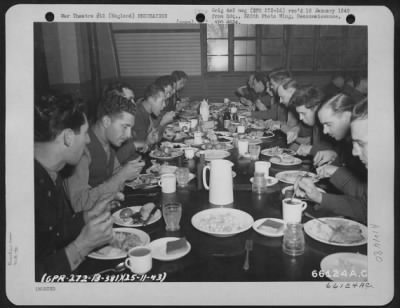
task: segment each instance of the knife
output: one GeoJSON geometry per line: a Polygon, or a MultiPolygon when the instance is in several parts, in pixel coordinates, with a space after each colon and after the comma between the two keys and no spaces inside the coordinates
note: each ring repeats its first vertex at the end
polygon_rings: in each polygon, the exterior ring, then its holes
{"type": "Polygon", "coordinates": [[[155,206],[151,211],[149,215],[146,220],[143,221],[143,226],[146,226],[149,221],[155,213],[157,211],[158,207],[159,206],[155,206]]]}

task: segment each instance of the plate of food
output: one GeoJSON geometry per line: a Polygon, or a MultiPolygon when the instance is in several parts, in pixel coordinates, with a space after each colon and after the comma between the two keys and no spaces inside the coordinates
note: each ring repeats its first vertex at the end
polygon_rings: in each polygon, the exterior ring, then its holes
{"type": "MultiPolygon", "coordinates": [[[[286,187],[281,190],[283,191],[281,191],[284,198],[291,198],[293,194],[293,190],[294,188],[291,184],[290,186],[286,186],[286,187]]],[[[305,195],[305,193],[300,190],[302,189],[297,189],[295,196],[296,198],[305,200],[310,201],[305,195]]],[[[326,193],[326,191],[318,187],[316,189],[322,193],[326,193]]]]}
{"type": "Polygon", "coordinates": [[[164,147],[157,150],[154,150],[150,152],[149,156],[156,159],[164,160],[168,160],[176,158],[182,155],[183,153],[184,152],[180,149],[176,149],[168,147],[164,147]]]}
{"type": "Polygon", "coordinates": [[[113,228],[113,239],[111,243],[101,248],[91,252],[88,256],[94,259],[107,260],[118,259],[126,257],[129,250],[137,246],[147,246],[150,242],[150,238],[148,234],[144,231],[132,228],[113,228]]]}
{"type": "Polygon", "coordinates": [[[249,136],[252,137],[260,139],[265,139],[274,137],[275,135],[272,131],[266,130],[267,131],[259,130],[255,130],[248,133],[249,136]]]}
{"type": "Polygon", "coordinates": [[[214,133],[217,135],[221,136],[230,137],[232,136],[232,133],[228,131],[215,131],[214,133]]]}
{"type": "Polygon", "coordinates": [[[232,236],[245,231],[251,228],[254,222],[252,216],[245,212],[237,209],[227,208],[212,208],[210,209],[204,210],[194,215],[191,220],[193,226],[198,230],[213,236],[220,237],[227,237],[232,236]]]}
{"type": "Polygon", "coordinates": [[[158,221],[162,217],[160,209],[158,209],[154,203],[150,202],[145,204],[142,206],[132,206],[121,209],[113,213],[112,216],[114,220],[114,223],[120,226],[127,227],[140,227],[144,226],[145,221],[147,226],[158,221]],[[149,219],[146,223],[146,221],[149,217],[149,219]]]}
{"type": "Polygon", "coordinates": [[[156,177],[160,177],[163,174],[171,173],[175,173],[177,167],[172,165],[162,164],[154,163],[153,165],[149,167],[146,171],[147,174],[152,174],[156,176],[156,177]]]}
{"type": "MultiPolygon", "coordinates": [[[[266,177],[266,186],[269,186],[267,187],[271,186],[276,185],[274,184],[278,183],[278,179],[275,178],[271,176],[267,176],[269,177],[266,177]]],[[[253,183],[253,177],[251,177],[250,180],[251,183],[253,183]]]]}
{"type": "Polygon", "coordinates": [[[284,221],[282,219],[274,218],[263,218],[256,221],[255,221],[253,225],[253,229],[258,233],[265,236],[272,237],[278,237],[283,236],[285,225],[284,221]]]}
{"type": "Polygon", "coordinates": [[[318,181],[319,180],[317,174],[310,172],[298,170],[291,170],[287,171],[283,171],[276,174],[275,177],[282,182],[289,184],[294,184],[299,177],[307,177],[311,178],[314,183],[318,181]]]}
{"type": "Polygon", "coordinates": [[[152,258],[163,261],[172,261],[181,258],[189,253],[191,249],[191,245],[185,238],[171,237],[160,238],[155,240],[150,243],[149,247],[151,250],[152,258]]]}
{"type": "Polygon", "coordinates": [[[270,148],[266,149],[263,149],[261,152],[262,155],[269,156],[278,156],[283,154],[294,155],[297,153],[294,150],[286,148],[282,148],[277,146],[275,147],[270,148]]]}
{"type": "Polygon", "coordinates": [[[302,160],[291,155],[287,154],[282,154],[278,156],[271,157],[269,161],[273,164],[277,165],[286,166],[292,166],[302,164],[302,160]]]}
{"type": "Polygon", "coordinates": [[[204,150],[229,150],[233,149],[233,145],[231,144],[222,142],[212,143],[211,143],[208,142],[201,145],[200,148],[204,150]]]}
{"type": "MultiPolygon", "coordinates": [[[[205,160],[211,161],[209,160],[223,159],[231,155],[230,154],[228,151],[222,150],[216,150],[210,149],[204,151],[205,155],[205,160]]],[[[200,151],[195,154],[197,155],[195,156],[200,157],[200,151]]]]}
{"type": "Polygon", "coordinates": [[[343,252],[341,253],[335,253],[327,256],[321,261],[320,266],[322,271],[327,278],[333,281],[342,282],[351,282],[368,281],[368,259],[367,255],[356,253],[351,253],[343,252]]]}
{"type": "Polygon", "coordinates": [[[141,174],[138,176],[133,180],[129,182],[126,182],[125,185],[132,188],[133,189],[148,189],[153,188],[158,186],[159,176],[149,173],[151,174],[141,174]]]}
{"type": "Polygon", "coordinates": [[[357,246],[367,244],[368,231],[366,226],[354,221],[348,219],[337,217],[328,217],[326,218],[313,219],[304,224],[304,230],[307,235],[316,240],[326,244],[337,246],[357,246]],[[323,221],[327,223],[327,224],[320,222],[319,220],[323,221]]]}
{"type": "Polygon", "coordinates": [[[189,147],[186,144],[177,142],[175,142],[165,141],[161,143],[161,147],[163,148],[168,147],[174,149],[179,149],[189,147]]]}

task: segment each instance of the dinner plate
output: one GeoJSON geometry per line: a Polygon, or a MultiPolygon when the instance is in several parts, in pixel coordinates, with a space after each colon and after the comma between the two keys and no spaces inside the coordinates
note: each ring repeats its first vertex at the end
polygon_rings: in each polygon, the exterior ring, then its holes
{"type": "Polygon", "coordinates": [[[146,173],[148,174],[152,174],[158,177],[162,176],[160,175],[162,174],[171,173],[175,173],[178,167],[176,166],[170,165],[166,165],[154,164],[147,169],[146,168],[146,173]]]}
{"type": "Polygon", "coordinates": [[[254,222],[252,216],[245,212],[237,209],[227,208],[212,208],[210,209],[204,210],[194,215],[191,220],[193,226],[198,230],[213,236],[220,237],[227,237],[232,236],[245,231],[251,228],[254,222]]]}
{"type": "MultiPolygon", "coordinates": [[[[292,191],[289,194],[290,198],[292,196],[294,187],[291,185],[292,186],[287,186],[282,189],[281,191],[283,196],[285,196],[285,195],[287,191],[292,191]]],[[[295,197],[299,199],[310,201],[307,197],[300,197],[296,195],[295,197]]],[[[317,186],[317,190],[321,192],[322,193],[326,193],[326,191],[318,187],[317,186]]]]}
{"type": "Polygon", "coordinates": [[[151,151],[149,155],[150,157],[162,160],[170,160],[178,157],[182,155],[183,153],[183,151],[178,150],[174,150],[169,153],[169,156],[159,156],[155,154],[154,155],[154,151],[155,150],[151,151]]]}
{"type": "Polygon", "coordinates": [[[291,156],[290,157],[291,161],[280,161],[282,160],[278,157],[272,157],[270,160],[270,162],[277,165],[288,166],[292,166],[302,164],[302,160],[298,158],[291,156]]]}
{"type": "MultiPolygon", "coordinates": [[[[149,235],[145,232],[141,230],[132,228],[113,228],[114,240],[115,241],[117,234],[120,233],[125,235],[125,241],[131,237],[131,242],[125,243],[126,247],[124,250],[114,246],[117,244],[112,245],[108,245],[90,253],[88,256],[94,259],[107,260],[118,259],[126,257],[129,250],[130,249],[137,246],[145,246],[150,243],[150,239],[149,235]]],[[[124,241],[122,241],[117,245],[121,245],[124,241]]]]}
{"type": "Polygon", "coordinates": [[[274,133],[270,131],[265,131],[267,132],[262,132],[262,134],[252,133],[251,131],[250,135],[253,136],[255,136],[255,138],[260,139],[266,139],[274,137],[275,135],[274,133]]]}
{"type": "Polygon", "coordinates": [[[294,150],[286,148],[274,147],[272,148],[263,149],[261,152],[262,155],[269,156],[274,156],[283,154],[294,155],[297,153],[294,150]]]}
{"type": "Polygon", "coordinates": [[[228,137],[232,136],[232,133],[228,131],[215,131],[214,133],[217,135],[228,137]]]}
{"type": "MultiPolygon", "coordinates": [[[[266,183],[268,187],[271,186],[276,185],[274,184],[278,183],[278,179],[275,178],[271,176],[269,176],[265,179],[267,179],[267,183],[266,183]]],[[[251,177],[250,180],[251,183],[253,183],[253,177],[251,177]]]]}
{"type": "Polygon", "coordinates": [[[357,253],[335,253],[325,257],[320,263],[321,269],[325,276],[326,277],[333,281],[342,282],[349,282],[368,281],[368,257],[365,255],[357,253]]]}
{"type": "Polygon", "coordinates": [[[254,222],[253,226],[252,226],[255,231],[260,234],[265,236],[272,237],[278,237],[283,236],[284,232],[284,228],[278,232],[271,232],[267,230],[263,229],[259,229],[257,228],[267,220],[270,220],[282,223],[284,224],[284,222],[282,219],[274,218],[261,218],[254,222]]]}
{"type": "MultiPolygon", "coordinates": [[[[366,226],[354,221],[348,219],[337,217],[327,217],[325,218],[320,218],[318,219],[327,222],[331,225],[336,226],[343,226],[348,228],[350,226],[356,230],[353,234],[358,236],[356,237],[340,240],[337,238],[332,238],[333,235],[337,235],[339,233],[334,232],[329,226],[321,222],[316,219],[311,220],[304,224],[304,232],[312,238],[320,242],[331,245],[347,247],[348,246],[357,246],[362,245],[367,243],[368,231],[366,226]]],[[[341,234],[349,236],[350,232],[343,231],[341,234]]]]}
{"type": "Polygon", "coordinates": [[[174,149],[179,148],[186,148],[189,146],[185,145],[187,144],[176,142],[165,141],[161,143],[161,147],[165,147],[176,148],[174,149]]]}
{"type": "MultiPolygon", "coordinates": [[[[114,220],[114,223],[120,226],[127,227],[142,227],[144,223],[134,223],[132,219],[124,220],[120,218],[120,213],[124,208],[113,213],[112,216],[114,220]]],[[[150,219],[147,223],[147,225],[153,224],[159,220],[160,220],[161,216],[161,212],[158,208],[153,216],[150,219]]],[[[131,208],[133,212],[138,212],[141,210],[141,206],[131,206],[126,208],[131,208]]]]}
{"type": "Polygon", "coordinates": [[[288,171],[283,171],[276,174],[275,177],[279,180],[285,183],[292,184],[294,184],[299,176],[304,176],[311,177],[314,183],[318,181],[317,175],[314,173],[305,171],[297,170],[290,170],[288,171]]]}
{"type": "MultiPolygon", "coordinates": [[[[222,159],[227,157],[231,155],[230,154],[228,151],[222,150],[204,150],[205,154],[205,159],[210,161],[211,160],[222,159]]],[[[197,152],[195,156],[200,157],[200,152],[197,152]]]]}
{"type": "Polygon", "coordinates": [[[166,248],[167,242],[174,241],[180,239],[177,237],[163,237],[165,238],[160,238],[151,242],[148,247],[152,250],[151,251],[152,258],[163,261],[172,261],[181,258],[189,253],[191,249],[191,246],[188,240],[187,243],[187,247],[185,250],[179,251],[169,254],[166,253],[166,248]]]}
{"type": "Polygon", "coordinates": [[[148,189],[153,188],[158,186],[159,177],[154,174],[150,173],[151,174],[141,174],[132,181],[128,182],[125,183],[125,185],[132,188],[133,189],[148,189]]]}

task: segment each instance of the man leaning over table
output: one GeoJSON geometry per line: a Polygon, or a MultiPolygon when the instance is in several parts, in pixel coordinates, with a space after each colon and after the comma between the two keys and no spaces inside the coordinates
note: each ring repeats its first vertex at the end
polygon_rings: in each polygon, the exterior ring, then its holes
{"type": "Polygon", "coordinates": [[[91,210],[75,213],[67,199],[62,184],[60,173],[66,164],[75,165],[82,156],[85,146],[90,140],[88,133],[88,122],[81,105],[69,97],[44,96],[35,101],[34,122],[34,140],[35,212],[35,280],[40,281],[44,274],[52,275],[57,274],[67,274],[76,269],[88,254],[94,249],[108,243],[112,240],[112,227],[113,223],[110,212],[109,203],[115,197],[122,198],[123,194],[111,195],[95,203],[91,210]]]}
{"type": "Polygon", "coordinates": [[[81,158],[73,170],[72,175],[65,180],[65,187],[73,208],[77,212],[90,209],[94,205],[101,195],[109,193],[114,193],[122,190],[126,181],[131,180],[139,175],[145,163],[135,160],[131,161],[122,166],[119,163],[114,150],[112,146],[119,147],[131,136],[131,129],[134,124],[136,107],[124,97],[112,91],[103,101],[98,112],[98,118],[96,122],[89,130],[90,141],[87,145],[81,158]]]}
{"type": "MultiPolygon", "coordinates": [[[[365,224],[367,223],[367,195],[368,191],[366,182],[362,182],[348,171],[345,167],[338,167],[327,164],[317,169],[317,173],[322,177],[328,177],[333,185],[345,194],[339,195],[319,192],[311,179],[305,178],[299,181],[298,185],[308,198],[312,200],[318,204],[317,208],[327,209],[338,215],[344,215],[359,221],[365,224]]],[[[351,122],[351,134],[353,146],[352,154],[358,157],[368,169],[368,104],[366,99],[355,105],[352,113],[351,122]]]]}

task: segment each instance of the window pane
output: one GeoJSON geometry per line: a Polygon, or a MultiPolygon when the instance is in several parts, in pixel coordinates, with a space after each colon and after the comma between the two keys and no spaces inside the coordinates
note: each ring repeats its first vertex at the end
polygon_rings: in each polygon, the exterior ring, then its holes
{"type": "Polygon", "coordinates": [[[208,40],[207,43],[207,54],[210,55],[227,55],[228,53],[228,40],[208,40]]]}
{"type": "Polygon", "coordinates": [[[307,39],[304,38],[300,39],[292,39],[291,46],[293,55],[312,55],[313,53],[313,39],[307,39]]]}
{"type": "Polygon", "coordinates": [[[269,25],[265,26],[262,26],[262,37],[271,38],[282,38],[284,29],[283,26],[279,25],[269,25]]]}
{"type": "Polygon", "coordinates": [[[320,37],[342,37],[344,28],[341,26],[320,26],[320,37]]]}
{"type": "Polygon", "coordinates": [[[280,55],[276,56],[262,56],[261,59],[261,70],[264,71],[268,71],[276,68],[277,67],[283,66],[283,57],[280,55]]]}
{"type": "Polygon", "coordinates": [[[228,25],[224,24],[225,25],[207,25],[207,38],[227,38],[228,36],[228,25]]]}
{"type": "Polygon", "coordinates": [[[237,71],[255,71],[255,56],[235,56],[234,59],[234,70],[237,71]]]}
{"type": "Polygon", "coordinates": [[[291,33],[293,37],[299,37],[305,38],[303,37],[308,37],[310,38],[314,36],[314,26],[310,26],[306,25],[307,26],[303,26],[295,25],[297,26],[292,26],[290,27],[291,33]]]}
{"type": "Polygon", "coordinates": [[[234,54],[237,55],[256,54],[256,44],[254,40],[235,40],[234,43],[234,54]]]}
{"type": "Polygon", "coordinates": [[[319,45],[319,55],[326,54],[340,54],[341,52],[342,44],[342,40],[332,39],[327,39],[323,40],[320,40],[319,45]]]}
{"type": "Polygon", "coordinates": [[[209,56],[207,57],[208,65],[207,70],[210,71],[228,71],[228,56],[209,56]]]}
{"type": "Polygon", "coordinates": [[[255,25],[234,25],[234,36],[237,37],[255,37],[256,35],[255,25]]]}
{"type": "Polygon", "coordinates": [[[266,39],[262,40],[262,46],[261,51],[262,49],[262,54],[267,55],[265,54],[272,55],[279,55],[284,52],[283,40],[279,38],[277,39],[266,39]]]}
{"type": "Polygon", "coordinates": [[[292,56],[290,60],[291,62],[291,69],[304,70],[312,70],[313,62],[313,57],[311,56],[302,56],[294,55],[296,56],[292,56]]]}

